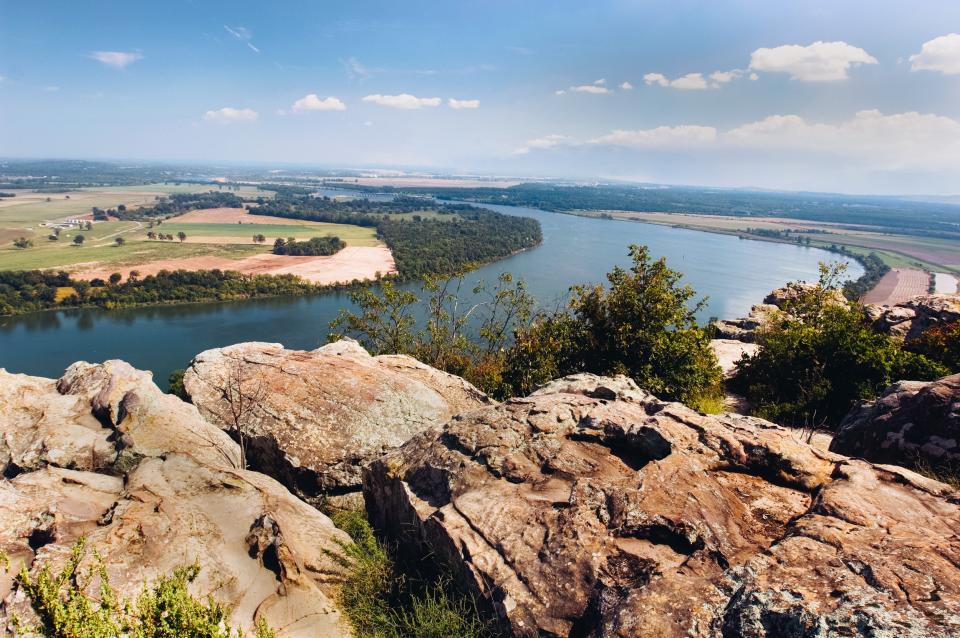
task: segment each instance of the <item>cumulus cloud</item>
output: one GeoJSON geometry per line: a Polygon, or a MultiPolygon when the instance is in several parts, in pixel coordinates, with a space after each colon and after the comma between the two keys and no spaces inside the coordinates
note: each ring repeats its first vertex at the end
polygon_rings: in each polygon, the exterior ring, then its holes
{"type": "Polygon", "coordinates": [[[920,53],[910,56],[911,71],[935,71],[949,75],[955,75],[960,74],[960,34],[953,33],[938,37],[926,42],[922,45],[920,53]]]}
{"type": "Polygon", "coordinates": [[[620,84],[620,89],[626,91],[632,90],[634,87],[629,81],[625,81],[620,84]]]}
{"type": "Polygon", "coordinates": [[[96,51],[89,54],[89,57],[111,67],[119,69],[123,69],[135,62],[142,59],[143,55],[139,52],[105,51],[96,51]]]}
{"type": "Polygon", "coordinates": [[[655,85],[683,90],[705,90],[712,87],[708,84],[701,73],[690,73],[672,80],[660,73],[648,73],[644,76],[644,80],[647,85],[655,85]]]}
{"type": "Polygon", "coordinates": [[[449,107],[455,109],[477,109],[480,105],[480,101],[476,99],[461,100],[453,98],[449,98],[448,103],[449,107]]]}
{"type": "Polygon", "coordinates": [[[340,99],[333,97],[320,98],[317,94],[309,94],[293,102],[291,109],[294,112],[323,111],[342,111],[346,110],[346,106],[340,99]]]}
{"type": "Polygon", "coordinates": [[[564,145],[569,145],[573,143],[573,139],[568,136],[557,134],[552,134],[529,140],[521,147],[515,150],[513,154],[520,155],[524,155],[535,149],[544,150],[553,148],[564,145]]]}
{"type": "Polygon", "coordinates": [[[231,27],[227,25],[223,25],[224,29],[235,38],[245,44],[249,49],[258,54],[261,53],[260,49],[251,42],[252,34],[250,30],[243,26],[231,27]]]}
{"type": "Polygon", "coordinates": [[[363,97],[361,101],[374,103],[383,106],[402,109],[418,109],[422,107],[435,107],[441,105],[441,98],[437,97],[423,98],[405,93],[394,95],[388,95],[374,94],[363,97]]]}
{"type": "Polygon", "coordinates": [[[606,135],[589,140],[590,144],[617,146],[633,148],[658,148],[665,149],[672,148],[679,149],[695,147],[713,143],[717,137],[717,131],[714,127],[695,125],[681,125],[677,126],[662,126],[650,129],[637,129],[631,130],[621,129],[615,130],[606,135]]]}
{"type": "Polygon", "coordinates": [[[230,107],[225,107],[220,109],[206,111],[203,116],[203,120],[222,123],[228,123],[248,121],[253,121],[257,119],[259,115],[255,110],[247,108],[241,109],[230,107]]]}
{"type": "Polygon", "coordinates": [[[785,45],[772,48],[759,48],[751,54],[750,70],[763,72],[784,73],[789,74],[792,79],[808,82],[827,82],[845,80],[849,77],[848,73],[851,68],[862,65],[876,64],[877,60],[864,50],[841,41],[833,42],[818,41],[806,46],[794,45],[785,45]]]}

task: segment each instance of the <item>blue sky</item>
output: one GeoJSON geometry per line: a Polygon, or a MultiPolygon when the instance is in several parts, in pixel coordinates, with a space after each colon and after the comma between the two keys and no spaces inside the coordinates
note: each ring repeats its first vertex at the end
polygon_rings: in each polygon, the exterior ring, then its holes
{"type": "Polygon", "coordinates": [[[294,163],[333,167],[411,167],[448,171],[627,179],[660,182],[862,192],[958,192],[960,188],[960,5],[957,1],[670,1],[296,2],[198,1],[134,2],[3,2],[0,28],[0,156],[109,158],[294,163]]]}

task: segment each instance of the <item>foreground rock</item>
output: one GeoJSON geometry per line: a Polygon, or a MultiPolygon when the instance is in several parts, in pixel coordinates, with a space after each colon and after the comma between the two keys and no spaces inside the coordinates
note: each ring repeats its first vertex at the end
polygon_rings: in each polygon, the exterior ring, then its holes
{"type": "MultiPolygon", "coordinates": [[[[239,448],[223,431],[203,420],[196,408],[160,391],[147,375],[118,360],[99,365],[75,363],[58,382],[0,371],[0,461],[5,479],[0,480],[0,550],[11,558],[13,574],[23,565],[34,571],[46,563],[59,572],[76,540],[83,536],[102,555],[113,587],[121,598],[135,598],[145,583],[195,561],[201,570],[191,589],[196,596],[210,594],[231,608],[234,624],[248,631],[256,618],[265,618],[281,637],[349,636],[331,600],[341,569],[332,556],[348,538],[318,511],[291,495],[281,484],[259,473],[238,469],[239,448]]],[[[29,601],[14,588],[10,573],[0,573],[0,623],[6,630],[12,616],[31,617],[29,601]]],[[[97,581],[84,583],[90,593],[97,594],[97,581]]]]}
{"type": "Polygon", "coordinates": [[[256,404],[242,418],[249,440],[247,453],[251,467],[275,477],[306,499],[360,491],[360,467],[424,430],[441,424],[453,415],[492,403],[485,395],[464,380],[439,371],[406,356],[371,356],[353,340],[345,340],[311,351],[285,350],[280,344],[245,343],[197,354],[184,376],[184,385],[192,401],[209,421],[227,430],[235,428],[239,386],[245,395],[257,397],[256,404]]]}
{"type": "Polygon", "coordinates": [[[862,457],[875,462],[912,466],[919,463],[935,467],[944,466],[960,468],[960,374],[929,382],[900,382],[888,387],[881,397],[873,401],[865,402],[850,412],[840,425],[830,449],[843,454],[862,457]]]}
{"type": "Polygon", "coordinates": [[[894,306],[869,305],[865,307],[866,314],[878,330],[887,334],[910,341],[916,339],[927,329],[960,320],[960,296],[943,294],[931,294],[916,297],[894,306]]]}
{"type": "Polygon", "coordinates": [[[578,375],[553,382],[534,394],[452,419],[442,430],[423,433],[364,471],[364,494],[373,523],[407,551],[450,566],[457,582],[474,594],[511,636],[788,636],[860,635],[930,637],[956,636],[960,628],[960,498],[949,487],[900,468],[880,467],[813,448],[788,431],[762,420],[734,415],[705,416],[676,403],[662,403],[627,380],[578,375]]]}

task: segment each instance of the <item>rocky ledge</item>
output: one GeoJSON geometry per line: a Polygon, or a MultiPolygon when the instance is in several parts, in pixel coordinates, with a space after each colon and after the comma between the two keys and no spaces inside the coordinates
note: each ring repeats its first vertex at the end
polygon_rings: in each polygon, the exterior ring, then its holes
{"type": "Polygon", "coordinates": [[[882,332],[910,341],[917,338],[926,330],[932,327],[960,320],[960,296],[945,294],[931,294],[918,296],[893,306],[871,305],[865,306],[865,312],[876,328],[882,332]]]}
{"type": "Polygon", "coordinates": [[[244,400],[253,403],[240,419],[249,439],[247,456],[251,468],[270,474],[306,500],[360,491],[362,466],[428,428],[438,426],[454,415],[493,403],[486,395],[459,377],[444,373],[407,356],[371,356],[357,342],[347,339],[310,351],[285,350],[279,343],[245,343],[199,353],[185,373],[184,386],[194,404],[207,420],[228,431],[237,425],[237,409],[244,400]]]}
{"type": "MultiPolygon", "coordinates": [[[[223,431],[204,420],[195,407],[160,391],[148,375],[118,360],[100,364],[74,363],[59,381],[0,372],[0,548],[11,560],[10,571],[0,571],[0,626],[9,631],[11,617],[31,618],[30,602],[13,585],[11,576],[25,565],[32,573],[47,563],[57,573],[70,556],[71,547],[81,537],[102,556],[112,586],[121,598],[136,598],[144,584],[194,561],[201,569],[191,588],[195,596],[210,594],[231,608],[234,624],[248,631],[256,619],[265,618],[281,638],[350,636],[331,601],[343,567],[333,558],[348,539],[321,513],[293,496],[280,483],[259,473],[238,469],[239,448],[223,431]]],[[[82,586],[96,598],[98,583],[95,578],[82,586]]]]}
{"type": "Polygon", "coordinates": [[[704,636],[799,637],[846,635],[945,637],[960,633],[960,496],[947,486],[894,466],[878,466],[808,446],[796,434],[759,419],[734,415],[705,416],[679,404],[661,402],[625,379],[578,375],[550,383],[533,395],[455,417],[440,429],[423,433],[364,470],[363,485],[368,511],[375,526],[409,555],[449,566],[457,583],[476,597],[483,610],[495,617],[506,635],[620,637],[704,636]]]}
{"type": "Polygon", "coordinates": [[[830,449],[841,454],[862,457],[875,462],[909,465],[920,463],[936,468],[941,466],[960,468],[960,373],[930,382],[903,381],[889,387],[878,400],[865,402],[850,412],[838,428],[830,449]]]}

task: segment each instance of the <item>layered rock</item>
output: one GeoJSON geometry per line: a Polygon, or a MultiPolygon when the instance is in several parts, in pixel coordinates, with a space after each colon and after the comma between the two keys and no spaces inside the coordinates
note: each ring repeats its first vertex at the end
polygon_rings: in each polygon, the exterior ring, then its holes
{"type": "Polygon", "coordinates": [[[280,344],[246,343],[199,353],[184,375],[184,387],[204,418],[229,431],[237,428],[237,406],[241,395],[248,397],[250,408],[241,418],[240,427],[247,433],[249,463],[253,468],[273,476],[306,499],[360,491],[360,467],[426,429],[437,426],[455,414],[491,404],[487,396],[462,379],[436,370],[408,356],[371,356],[353,340],[343,340],[312,351],[285,350],[280,344]]]}
{"type": "Polygon", "coordinates": [[[888,387],[878,399],[862,403],[848,414],[839,426],[830,449],[846,455],[861,457],[876,462],[910,466],[921,463],[935,467],[942,466],[960,467],[960,373],[930,382],[903,381],[888,387]]]}
{"type": "MultiPolygon", "coordinates": [[[[280,483],[259,473],[238,469],[239,447],[220,429],[203,420],[196,408],[160,391],[147,374],[116,360],[100,364],[75,363],[58,382],[0,371],[0,458],[6,478],[0,481],[0,550],[11,558],[13,573],[22,565],[33,571],[48,563],[56,573],[69,557],[71,547],[81,537],[102,556],[111,584],[121,598],[136,598],[144,584],[179,567],[196,563],[201,571],[191,587],[195,596],[210,594],[232,609],[233,624],[249,631],[255,619],[263,618],[283,637],[341,637],[349,634],[331,600],[343,567],[334,557],[348,538],[321,513],[293,496],[280,483]]],[[[12,615],[30,618],[30,602],[13,587],[9,572],[0,574],[0,623],[5,629],[12,615]]],[[[83,585],[96,596],[98,584],[95,579],[83,585]]]]}
{"type": "Polygon", "coordinates": [[[865,307],[865,311],[875,328],[884,333],[909,341],[915,339],[928,329],[935,326],[951,323],[960,320],[960,296],[944,294],[930,294],[918,296],[894,306],[869,305],[865,307]]]}
{"type": "Polygon", "coordinates": [[[661,402],[625,379],[578,375],[553,382],[532,395],[451,419],[442,429],[421,434],[364,470],[364,493],[373,524],[406,551],[450,567],[456,582],[476,596],[484,610],[498,619],[506,634],[518,636],[745,636],[749,637],[855,635],[935,637],[960,633],[960,497],[948,487],[903,469],[873,465],[814,448],[789,431],[759,419],[734,415],[705,416],[678,404],[661,402]]]}

